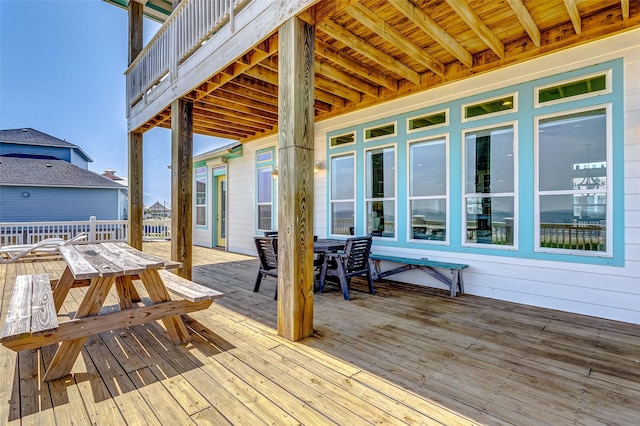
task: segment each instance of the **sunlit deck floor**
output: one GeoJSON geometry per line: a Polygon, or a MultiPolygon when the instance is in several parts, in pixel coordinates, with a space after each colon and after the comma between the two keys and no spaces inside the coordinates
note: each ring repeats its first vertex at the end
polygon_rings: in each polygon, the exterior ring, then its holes
{"type": "MultiPolygon", "coordinates": [[[[69,377],[45,384],[39,380],[53,350],[13,352],[1,346],[0,424],[162,424],[175,426],[189,424],[327,424],[356,425],[372,423],[397,424],[552,424],[640,424],[640,326],[547,310],[466,295],[451,300],[445,291],[383,281],[377,284],[377,295],[367,295],[363,281],[353,280],[352,302],[345,302],[337,290],[315,296],[314,336],[293,344],[277,336],[274,328],[276,324],[275,279],[266,278],[259,293],[252,292],[257,266],[256,258],[195,247],[193,278],[226,294],[206,311],[190,314],[188,324],[194,341],[186,346],[173,346],[159,322],[105,333],[88,340],[69,377]]],[[[16,274],[46,272],[57,279],[65,263],[59,261],[39,261],[0,266],[1,304],[4,319],[16,274]]],[[[169,243],[148,243],[144,250],[168,257],[169,243]]],[[[73,289],[64,312],[73,312],[82,289],[73,289]]]]}

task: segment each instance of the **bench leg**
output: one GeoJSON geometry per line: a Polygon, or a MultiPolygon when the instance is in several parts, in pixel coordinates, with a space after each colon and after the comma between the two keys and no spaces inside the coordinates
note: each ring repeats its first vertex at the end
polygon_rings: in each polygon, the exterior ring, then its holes
{"type": "MultiPolygon", "coordinates": [[[[143,272],[140,277],[153,303],[168,301],[171,299],[167,291],[157,270],[153,269],[148,269],[143,272]]],[[[187,328],[179,315],[172,316],[163,318],[163,322],[174,344],[178,344],[187,343],[190,339],[187,328]]]]}

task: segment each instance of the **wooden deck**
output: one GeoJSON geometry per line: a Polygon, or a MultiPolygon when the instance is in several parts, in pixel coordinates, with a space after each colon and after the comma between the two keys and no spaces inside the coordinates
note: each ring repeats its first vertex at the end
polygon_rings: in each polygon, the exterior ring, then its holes
{"type": "MultiPolygon", "coordinates": [[[[464,295],[451,299],[446,291],[381,281],[374,296],[366,293],[366,283],[354,279],[351,303],[343,300],[337,288],[315,297],[315,336],[293,344],[275,335],[276,320],[275,279],[264,278],[259,294],[252,292],[258,262],[256,258],[195,247],[193,279],[226,294],[206,311],[191,314],[187,320],[194,340],[186,346],[173,346],[161,324],[155,323],[104,333],[88,340],[69,377],[44,384],[39,379],[54,350],[13,352],[1,346],[0,424],[20,424],[229,424],[327,424],[356,425],[372,423],[393,424],[555,424],[638,424],[640,417],[640,326],[464,295]]],[[[62,273],[63,261],[42,261],[0,265],[1,315],[4,319],[16,274],[48,272],[53,280],[62,273]]],[[[144,250],[168,257],[169,243],[148,243],[144,250]]],[[[79,300],[84,289],[72,289],[70,299],[79,300]]],[[[69,299],[63,310],[71,313],[78,307],[69,299]]]]}

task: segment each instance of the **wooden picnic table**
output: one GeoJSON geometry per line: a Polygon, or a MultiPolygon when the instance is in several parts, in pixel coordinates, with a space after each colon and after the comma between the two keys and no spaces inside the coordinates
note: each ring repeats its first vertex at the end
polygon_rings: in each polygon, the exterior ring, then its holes
{"type": "MultiPolygon", "coordinates": [[[[80,285],[89,285],[72,320],[52,325],[51,329],[17,333],[3,337],[2,344],[16,351],[34,349],[61,342],[43,378],[46,381],[63,377],[69,373],[88,336],[107,331],[158,320],[162,320],[169,335],[175,344],[185,343],[189,341],[188,331],[180,315],[186,313],[209,308],[215,298],[222,297],[221,293],[179,277],[165,270],[180,267],[180,263],[160,258],[137,250],[124,243],[104,243],[100,244],[73,245],[60,247],[60,251],[67,264],[62,276],[54,286],[52,296],[56,314],[59,312],[71,288],[80,285]],[[119,310],[99,314],[114,283],[119,297],[119,310]],[[140,279],[147,292],[152,304],[143,305],[133,283],[133,279],[140,279]],[[172,300],[169,291],[180,296],[179,300],[172,300]]],[[[42,316],[41,310],[32,314],[34,318],[42,316]]]]}

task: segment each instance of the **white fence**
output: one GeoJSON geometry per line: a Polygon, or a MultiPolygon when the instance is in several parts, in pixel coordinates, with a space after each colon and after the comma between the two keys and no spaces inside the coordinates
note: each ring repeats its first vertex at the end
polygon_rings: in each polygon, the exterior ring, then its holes
{"type": "Polygon", "coordinates": [[[179,65],[203,44],[224,25],[230,25],[233,32],[234,14],[249,1],[247,0],[183,0],[127,70],[126,74],[128,107],[130,107],[139,101],[146,92],[150,90],[162,80],[166,78],[175,79],[179,65]]]}
{"type": "MultiPolygon", "coordinates": [[[[112,221],[106,220],[97,220],[93,216],[89,220],[76,222],[26,222],[0,223],[0,246],[20,244],[32,244],[44,239],[56,237],[67,240],[81,233],[87,233],[89,242],[114,241],[128,241],[128,222],[119,220],[112,221]]],[[[162,239],[170,239],[170,219],[158,220],[143,220],[143,239],[146,241],[162,239]]]]}

